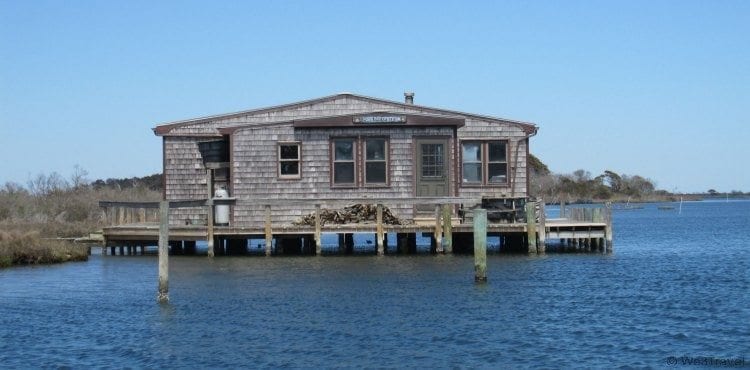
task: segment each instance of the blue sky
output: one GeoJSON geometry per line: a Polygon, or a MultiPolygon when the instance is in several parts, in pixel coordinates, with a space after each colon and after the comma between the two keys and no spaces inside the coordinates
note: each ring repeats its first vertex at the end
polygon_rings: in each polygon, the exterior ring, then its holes
{"type": "Polygon", "coordinates": [[[541,130],[532,140],[532,151],[558,173],[586,169],[597,175],[605,169],[652,178],[660,188],[672,191],[750,190],[748,108],[750,104],[750,1],[526,1],[520,2],[360,1],[14,1],[0,0],[0,180],[24,183],[39,172],[69,175],[76,164],[87,170],[92,178],[143,176],[161,171],[161,142],[149,129],[163,122],[291,102],[345,91],[401,101],[405,90],[413,90],[418,104],[535,122],[541,130]]]}

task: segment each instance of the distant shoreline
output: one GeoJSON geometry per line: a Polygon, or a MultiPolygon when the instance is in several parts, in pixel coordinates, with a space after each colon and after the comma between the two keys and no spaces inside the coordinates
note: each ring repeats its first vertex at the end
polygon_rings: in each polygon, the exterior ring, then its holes
{"type": "MultiPolygon", "coordinates": [[[[599,204],[603,203],[622,204],[643,204],[670,203],[679,202],[682,197],[682,201],[714,201],[735,200],[750,200],[750,195],[738,195],[726,197],[726,195],[717,195],[715,196],[703,194],[682,194],[680,195],[674,195],[653,197],[649,197],[634,199],[624,199],[620,198],[614,199],[606,199],[584,198],[567,201],[565,201],[565,204],[599,204]]],[[[545,204],[554,205],[559,205],[561,201],[555,200],[551,201],[545,200],[545,204]]]]}

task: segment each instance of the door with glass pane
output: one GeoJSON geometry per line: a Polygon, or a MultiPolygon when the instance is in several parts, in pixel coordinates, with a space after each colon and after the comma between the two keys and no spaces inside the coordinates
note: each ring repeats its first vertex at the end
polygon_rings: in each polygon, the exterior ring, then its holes
{"type": "MultiPolygon", "coordinates": [[[[448,149],[448,139],[419,139],[416,141],[417,157],[416,180],[416,196],[421,197],[436,197],[449,196],[450,190],[450,181],[448,149]]],[[[427,206],[417,208],[421,211],[434,211],[434,206],[427,206]]]]}

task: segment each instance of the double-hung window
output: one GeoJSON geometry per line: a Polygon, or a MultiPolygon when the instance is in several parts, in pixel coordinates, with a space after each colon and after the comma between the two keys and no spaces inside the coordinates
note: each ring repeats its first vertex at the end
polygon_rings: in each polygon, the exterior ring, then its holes
{"type": "Polygon", "coordinates": [[[332,148],[332,165],[333,173],[332,177],[334,186],[356,186],[356,160],[355,162],[357,148],[355,139],[351,138],[333,139],[332,148]]]}
{"type": "Polygon", "coordinates": [[[506,142],[502,141],[491,141],[487,143],[487,180],[489,184],[502,184],[507,183],[507,157],[506,142]]]}
{"type": "Polygon", "coordinates": [[[462,183],[466,185],[503,185],[508,183],[507,146],[507,141],[465,141],[461,143],[462,151],[462,183]]]}
{"type": "Polygon", "coordinates": [[[462,157],[463,161],[462,172],[463,173],[462,182],[468,184],[480,184],[483,182],[482,149],[483,146],[481,142],[464,142],[462,145],[462,157]]]}
{"type": "Polygon", "coordinates": [[[332,170],[331,181],[332,187],[380,187],[387,186],[389,179],[388,173],[389,165],[389,144],[387,138],[373,137],[360,137],[358,138],[332,138],[331,143],[331,164],[332,170]]]}
{"type": "Polygon", "coordinates": [[[387,182],[387,165],[388,155],[387,140],[383,138],[364,138],[365,148],[365,156],[364,160],[365,166],[365,185],[385,185],[387,182]]]}
{"type": "Polygon", "coordinates": [[[286,143],[283,142],[278,144],[278,176],[282,179],[297,179],[301,178],[301,168],[300,164],[301,160],[301,152],[300,143],[296,142],[286,143]]]}

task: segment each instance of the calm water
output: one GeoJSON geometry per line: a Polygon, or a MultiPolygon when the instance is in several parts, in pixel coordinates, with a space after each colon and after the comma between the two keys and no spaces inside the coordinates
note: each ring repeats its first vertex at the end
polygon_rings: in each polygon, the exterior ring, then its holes
{"type": "Polygon", "coordinates": [[[40,367],[151,367],[466,367],[608,367],[612,366],[665,367],[669,356],[706,356],[725,358],[750,357],[750,301],[748,283],[750,236],[750,202],[684,203],[682,214],[647,205],[645,210],[615,212],[615,253],[611,255],[585,254],[550,254],[540,257],[490,255],[488,262],[488,285],[474,285],[472,256],[385,256],[271,258],[257,257],[171,257],[171,305],[156,305],[156,256],[114,257],[93,256],[88,262],[40,267],[25,267],[0,270],[0,368],[40,367]]]}

